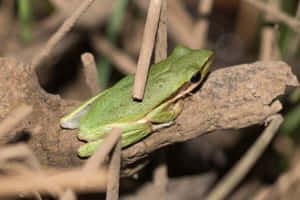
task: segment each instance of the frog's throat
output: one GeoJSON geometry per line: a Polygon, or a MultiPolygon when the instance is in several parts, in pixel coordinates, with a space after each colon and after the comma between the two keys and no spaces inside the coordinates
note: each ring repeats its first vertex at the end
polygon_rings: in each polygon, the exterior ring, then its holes
{"type": "Polygon", "coordinates": [[[192,91],[201,83],[205,76],[202,76],[200,80],[197,82],[193,83],[189,82],[188,85],[183,85],[182,88],[183,88],[182,90],[180,89],[178,93],[164,102],[162,103],[172,103],[178,100],[179,99],[183,98],[187,95],[192,91]]]}

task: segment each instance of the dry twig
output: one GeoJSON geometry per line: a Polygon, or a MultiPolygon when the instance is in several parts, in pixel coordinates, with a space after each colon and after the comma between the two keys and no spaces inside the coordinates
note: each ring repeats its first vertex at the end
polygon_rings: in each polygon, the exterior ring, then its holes
{"type": "Polygon", "coordinates": [[[3,138],[7,132],[8,132],[12,129],[15,128],[16,125],[30,114],[31,114],[32,110],[32,107],[27,105],[23,104],[11,112],[0,124],[0,139],[4,139],[3,138]]]}
{"type": "Polygon", "coordinates": [[[5,177],[1,177],[0,182],[0,197],[13,196],[19,195],[21,193],[24,195],[29,195],[35,192],[52,194],[58,192],[57,189],[60,188],[69,188],[75,191],[79,192],[104,191],[106,187],[106,170],[102,169],[95,171],[90,172],[84,171],[80,169],[72,169],[74,170],[62,171],[52,170],[46,171],[42,174],[38,174],[35,172],[28,172],[25,174],[14,176],[5,177]]]}
{"type": "Polygon", "coordinates": [[[104,140],[105,142],[102,143],[97,150],[88,160],[83,168],[83,171],[94,171],[98,169],[103,163],[111,150],[120,139],[122,134],[122,130],[119,128],[113,128],[106,136],[104,140]]]}
{"type": "Polygon", "coordinates": [[[195,41],[191,47],[195,49],[199,49],[204,47],[205,45],[207,35],[209,26],[209,22],[208,17],[210,15],[212,8],[214,0],[200,0],[199,2],[198,11],[200,18],[196,24],[193,33],[193,37],[195,40],[195,41]]]}
{"type": "MultiPolygon", "coordinates": [[[[277,40],[277,31],[275,26],[270,26],[270,24],[275,24],[276,20],[272,15],[269,15],[268,13],[264,15],[264,18],[265,24],[262,30],[261,46],[260,53],[260,60],[274,60],[278,59],[277,53],[278,49],[277,40]]],[[[271,5],[275,8],[280,9],[279,1],[270,0],[269,3],[271,5]]]]}
{"type": "Polygon", "coordinates": [[[194,42],[194,38],[190,36],[193,31],[194,27],[194,23],[192,18],[185,8],[183,2],[178,0],[169,0],[168,13],[168,18],[169,24],[168,22],[168,27],[170,31],[170,36],[174,39],[180,44],[183,44],[188,46],[192,46],[194,42]]]}
{"type": "Polygon", "coordinates": [[[249,199],[254,200],[264,200],[283,199],[281,200],[290,199],[298,199],[299,195],[299,191],[300,186],[299,184],[300,176],[300,172],[299,157],[300,153],[298,149],[295,153],[294,151],[294,156],[293,156],[295,160],[292,161],[290,169],[281,175],[274,184],[264,187],[249,199]]]}
{"type": "Polygon", "coordinates": [[[271,122],[269,125],[257,140],[247,152],[241,159],[225,176],[217,185],[208,195],[205,199],[208,200],[220,200],[225,198],[232,190],[245,176],[269,144],[283,121],[283,117],[280,115],[274,115],[267,119],[267,123],[271,122]]]}
{"type": "Polygon", "coordinates": [[[259,0],[244,0],[244,1],[249,3],[266,12],[271,15],[275,18],[280,20],[288,25],[297,32],[300,33],[300,21],[289,15],[284,13],[279,10],[274,8],[274,7],[263,2],[259,0]]]}
{"type": "Polygon", "coordinates": [[[0,149],[0,162],[5,162],[11,159],[22,158],[27,165],[34,171],[41,170],[39,162],[33,153],[28,147],[27,145],[23,144],[17,144],[19,145],[9,146],[5,147],[0,149]]]}
{"type": "Polygon", "coordinates": [[[118,49],[107,40],[103,38],[98,34],[94,34],[90,37],[92,38],[92,43],[97,51],[105,56],[110,59],[110,61],[114,63],[119,70],[125,74],[130,74],[135,72],[136,70],[136,65],[134,61],[127,55],[125,53],[118,49]]]}
{"type": "Polygon", "coordinates": [[[95,61],[93,54],[89,53],[85,53],[81,55],[81,60],[83,64],[84,68],[84,73],[86,82],[91,91],[93,95],[95,95],[99,92],[100,92],[99,80],[98,79],[97,69],[95,61]]]}
{"type": "MultiPolygon", "coordinates": [[[[159,62],[167,57],[167,1],[163,1],[162,4],[159,27],[158,28],[157,39],[155,47],[155,63],[159,62]]],[[[167,192],[168,176],[167,167],[165,157],[165,153],[163,149],[159,154],[158,156],[162,158],[161,162],[154,172],[154,188],[155,190],[153,194],[155,195],[156,199],[166,199],[167,192]]]]}
{"type": "Polygon", "coordinates": [[[76,200],[77,198],[75,194],[72,190],[68,189],[64,192],[64,193],[60,195],[59,200],[76,200]]]}
{"type": "Polygon", "coordinates": [[[155,169],[154,174],[153,172],[154,186],[155,191],[154,191],[156,199],[159,200],[163,200],[167,199],[167,194],[168,176],[168,171],[166,161],[166,154],[164,150],[162,150],[159,155],[159,161],[158,165],[155,169]]]}
{"type": "Polygon", "coordinates": [[[143,40],[142,44],[138,61],[136,74],[133,87],[132,94],[133,98],[138,100],[142,100],[144,95],[144,91],[146,83],[148,71],[149,70],[151,57],[154,45],[155,37],[157,30],[159,19],[161,9],[162,5],[162,0],[151,0],[149,7],[148,12],[147,18],[144,31],[143,40]]]}
{"type": "Polygon", "coordinates": [[[81,4],[68,19],[67,18],[55,34],[50,38],[41,52],[39,52],[32,62],[32,68],[36,68],[42,64],[43,60],[45,60],[51,53],[53,49],[60,40],[69,32],[76,22],[80,17],[91,5],[94,1],[95,0],[86,0],[81,3],[81,4]]]}
{"type": "Polygon", "coordinates": [[[121,156],[121,150],[122,146],[121,142],[121,138],[119,138],[114,149],[111,160],[108,170],[108,179],[107,188],[106,199],[109,200],[118,200],[119,198],[119,188],[120,174],[121,156]]]}
{"type": "Polygon", "coordinates": [[[161,13],[160,14],[160,18],[158,26],[157,37],[155,45],[155,63],[159,62],[163,60],[167,57],[167,1],[164,0],[162,3],[161,13]]]}

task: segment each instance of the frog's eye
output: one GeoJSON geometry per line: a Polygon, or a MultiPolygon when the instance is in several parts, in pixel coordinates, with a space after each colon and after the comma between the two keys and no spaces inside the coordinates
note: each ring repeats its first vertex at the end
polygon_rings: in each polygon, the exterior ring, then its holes
{"type": "Polygon", "coordinates": [[[201,79],[201,72],[200,71],[198,72],[192,77],[190,81],[193,83],[199,82],[201,79]]]}

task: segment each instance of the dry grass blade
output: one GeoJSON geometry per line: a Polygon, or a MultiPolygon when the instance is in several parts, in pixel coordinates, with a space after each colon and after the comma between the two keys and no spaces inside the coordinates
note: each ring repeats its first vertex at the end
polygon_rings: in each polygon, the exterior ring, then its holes
{"type": "MultiPolygon", "coordinates": [[[[260,51],[260,60],[265,60],[263,61],[278,59],[279,56],[276,56],[279,54],[275,52],[278,51],[278,43],[276,35],[277,35],[277,31],[275,26],[265,25],[262,30],[261,48],[260,51]]],[[[267,14],[264,15],[264,20],[266,24],[274,24],[276,21],[276,19],[271,15],[267,13],[267,14]]],[[[275,8],[280,9],[279,1],[274,1],[273,0],[269,1],[270,6],[271,5],[275,8]]]]}
{"type": "Polygon", "coordinates": [[[272,60],[272,56],[274,40],[275,37],[274,36],[275,33],[273,32],[275,31],[273,27],[264,27],[262,31],[261,47],[260,52],[260,60],[265,61],[272,60]]]}
{"type": "MultiPolygon", "coordinates": [[[[159,62],[167,57],[167,5],[167,1],[163,1],[162,3],[162,7],[161,11],[160,18],[157,35],[157,39],[155,47],[155,63],[159,62]]],[[[166,189],[168,181],[167,173],[167,167],[165,161],[165,159],[161,159],[162,163],[155,169],[154,174],[154,186],[156,190],[152,193],[156,196],[157,199],[166,199],[166,189]]],[[[165,152],[162,150],[163,151],[159,152],[159,156],[165,158],[165,152]]]]}
{"type": "Polygon", "coordinates": [[[64,22],[58,30],[48,41],[45,46],[40,53],[38,53],[36,57],[33,59],[32,63],[32,67],[35,68],[41,65],[43,61],[44,60],[50,55],[52,50],[55,46],[65,35],[65,34],[69,32],[76,22],[81,16],[91,5],[95,0],[86,0],[81,3],[81,4],[69,18],[64,21],[64,22]]]}
{"type": "Polygon", "coordinates": [[[150,64],[151,57],[154,45],[155,37],[157,30],[159,19],[161,9],[162,5],[162,0],[151,0],[149,7],[148,12],[146,23],[144,31],[143,40],[141,48],[137,66],[137,70],[134,82],[133,91],[132,95],[134,99],[141,100],[143,99],[145,86],[146,84],[147,76],[150,64]]]}
{"type": "Polygon", "coordinates": [[[300,21],[287,14],[284,13],[279,10],[274,8],[274,7],[259,0],[244,0],[244,1],[249,3],[266,12],[271,15],[275,18],[280,20],[288,25],[292,28],[297,32],[299,33],[300,31],[300,21]]]}
{"type": "Polygon", "coordinates": [[[69,189],[67,190],[62,194],[59,196],[59,200],[76,200],[77,198],[75,194],[72,190],[69,189]]]}
{"type": "Polygon", "coordinates": [[[267,122],[271,121],[268,126],[257,140],[247,152],[241,159],[226,175],[208,195],[205,199],[208,200],[220,200],[225,198],[232,190],[245,176],[256,161],[271,141],[283,121],[283,116],[276,114],[278,115],[274,115],[267,119],[267,122]]]}
{"type": "Polygon", "coordinates": [[[206,15],[210,14],[213,6],[214,0],[200,0],[199,3],[198,10],[199,14],[206,16],[206,15]]]}
{"type": "Polygon", "coordinates": [[[200,18],[198,22],[196,24],[194,29],[193,34],[195,40],[196,41],[190,44],[192,44],[192,48],[199,49],[204,47],[205,45],[207,35],[209,26],[209,21],[207,17],[208,17],[211,12],[214,0],[202,0],[200,2],[199,0],[198,12],[200,16],[200,18]]]}
{"type": "Polygon", "coordinates": [[[190,36],[194,28],[194,24],[193,19],[190,14],[185,8],[183,2],[184,1],[176,0],[169,0],[168,13],[168,22],[169,20],[168,26],[170,31],[170,36],[174,39],[180,44],[183,44],[189,46],[193,45],[194,41],[194,38],[190,36]]]}
{"type": "MultiPolygon", "coordinates": [[[[36,171],[41,172],[41,170],[40,163],[31,150],[27,145],[23,144],[19,144],[14,146],[10,146],[0,149],[0,162],[1,166],[9,160],[14,159],[23,159],[26,164],[30,167],[32,171],[36,171]]],[[[17,165],[13,167],[15,165],[9,164],[9,170],[14,170],[19,173],[23,173],[28,172],[26,171],[29,170],[22,166],[17,165]]],[[[34,192],[34,196],[38,199],[42,199],[40,194],[38,192],[34,192]]]]}
{"type": "Polygon", "coordinates": [[[4,139],[3,138],[7,132],[8,132],[15,127],[15,126],[32,112],[32,107],[27,105],[23,104],[11,112],[0,124],[0,139],[4,139]]]}
{"type": "Polygon", "coordinates": [[[93,95],[95,95],[99,92],[100,92],[99,80],[98,79],[97,69],[95,61],[93,54],[89,53],[85,53],[81,55],[81,60],[83,64],[84,68],[85,79],[87,84],[91,91],[93,95]]]}
{"type": "Polygon", "coordinates": [[[160,18],[158,26],[157,37],[155,47],[155,63],[159,62],[163,60],[167,57],[167,1],[163,1],[161,11],[160,18]]]}
{"type": "Polygon", "coordinates": [[[38,174],[35,172],[28,172],[24,174],[16,176],[5,177],[1,177],[0,182],[0,197],[15,196],[21,194],[26,195],[30,195],[34,192],[53,194],[57,193],[59,188],[69,188],[78,192],[105,191],[107,178],[105,169],[100,169],[96,171],[91,172],[83,171],[80,169],[72,169],[74,170],[62,171],[52,170],[46,171],[42,174],[38,174]]]}
{"type": "Polygon", "coordinates": [[[168,173],[166,161],[166,155],[165,151],[162,150],[159,155],[159,159],[158,157],[160,163],[159,164],[155,169],[154,173],[153,174],[154,183],[155,191],[155,195],[157,200],[162,200],[167,199],[167,193],[168,177],[168,173]]]}
{"type": "Polygon", "coordinates": [[[103,163],[113,147],[114,147],[117,142],[121,137],[122,131],[120,128],[113,128],[106,136],[103,143],[99,146],[97,150],[88,160],[83,168],[83,171],[94,171],[98,169],[103,163]]]}
{"type": "Polygon", "coordinates": [[[135,72],[136,70],[136,65],[134,61],[127,55],[112,45],[112,43],[107,40],[103,38],[99,35],[97,34],[93,34],[92,37],[92,45],[93,43],[95,50],[104,55],[108,58],[109,58],[111,62],[115,64],[118,69],[122,72],[126,74],[130,74],[135,72]]]}
{"type": "Polygon", "coordinates": [[[121,156],[121,150],[122,146],[121,142],[121,138],[119,138],[117,143],[114,149],[108,171],[108,178],[107,189],[106,200],[118,200],[119,198],[119,188],[120,174],[121,156]]]}
{"type": "Polygon", "coordinates": [[[40,170],[40,165],[37,159],[31,150],[24,144],[17,144],[19,145],[5,147],[5,148],[0,149],[0,162],[6,162],[7,160],[14,159],[23,159],[30,168],[36,171],[36,170],[40,170]]]}
{"type": "MultiPolygon", "coordinates": [[[[194,38],[191,37],[191,33],[193,30],[193,20],[189,13],[190,12],[187,12],[184,6],[182,1],[178,0],[168,0],[169,3],[168,8],[168,27],[170,35],[177,43],[182,44],[189,46],[191,46],[194,42],[194,38]]],[[[145,12],[147,11],[148,2],[146,1],[135,0],[133,1],[138,7],[138,8],[145,12]]]]}

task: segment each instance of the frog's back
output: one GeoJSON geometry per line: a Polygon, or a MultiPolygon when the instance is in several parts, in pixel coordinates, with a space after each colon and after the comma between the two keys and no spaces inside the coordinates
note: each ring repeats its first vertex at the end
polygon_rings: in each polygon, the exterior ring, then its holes
{"type": "Polygon", "coordinates": [[[150,70],[144,96],[144,100],[141,102],[132,101],[132,88],[135,74],[128,75],[112,87],[93,104],[88,111],[82,118],[80,124],[80,129],[86,129],[90,130],[97,127],[112,124],[136,121],[142,118],[154,108],[177,91],[179,85],[186,80],[180,79],[181,72],[173,66],[181,56],[185,55],[192,50],[179,48],[177,52],[174,50],[170,57],[172,59],[167,59],[157,64],[153,65],[150,70]],[[169,77],[179,77],[174,79],[169,77]]]}

